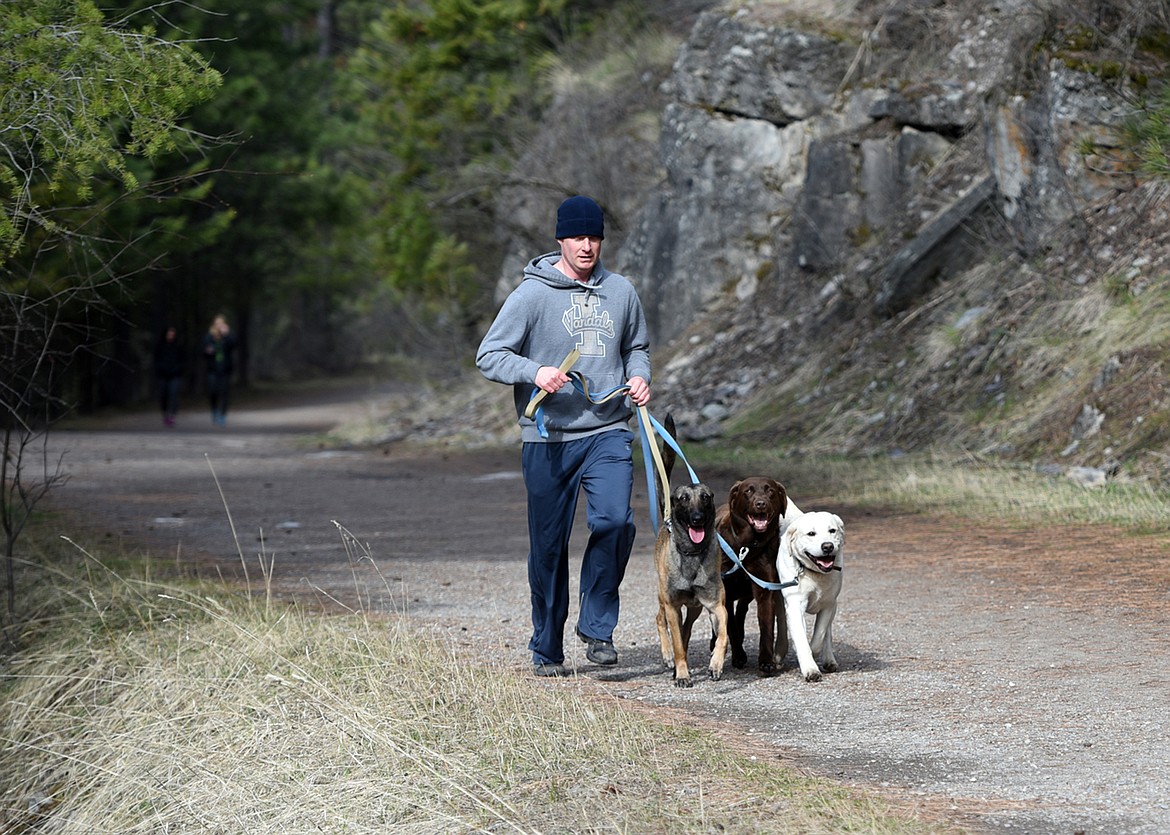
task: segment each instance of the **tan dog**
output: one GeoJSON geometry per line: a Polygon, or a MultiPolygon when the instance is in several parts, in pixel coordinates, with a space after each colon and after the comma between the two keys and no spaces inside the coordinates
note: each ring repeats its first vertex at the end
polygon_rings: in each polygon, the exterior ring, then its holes
{"type": "MultiPolygon", "coordinates": [[[[721,573],[721,551],[715,532],[715,505],[713,492],[704,484],[681,485],[672,491],[669,499],[670,519],[660,527],[655,547],[655,561],[657,570],[659,611],[656,618],[664,666],[674,670],[675,687],[692,687],[687,655],[692,626],[704,609],[709,612],[713,621],[713,646],[708,669],[711,680],[721,679],[728,640],[728,619],[721,573]]],[[[676,455],[668,448],[663,457],[668,481],[676,455]]],[[[673,435],[673,422],[668,414],[664,427],[673,435]]]]}
{"type": "Polygon", "coordinates": [[[836,514],[821,511],[801,514],[793,519],[782,537],[778,561],[779,572],[785,582],[795,580],[795,585],[784,588],[782,592],[788,631],[796,651],[802,676],[808,681],[820,680],[823,672],[835,672],[838,667],[832,644],[832,627],[842,583],[844,532],[843,522],[836,514]],[[816,615],[811,642],[808,636],[805,614],[816,615]]]}
{"type": "MultiPolygon", "coordinates": [[[[749,477],[736,482],[730,489],[728,503],[720,506],[716,514],[716,529],[751,575],[767,583],[777,583],[777,553],[789,501],[784,486],[774,479],[766,477],[749,477]]],[[[778,592],[758,585],[742,569],[732,570],[734,563],[724,555],[723,564],[725,594],[729,613],[729,637],[733,666],[738,669],[746,666],[747,656],[744,647],[746,615],[751,602],[755,601],[760,635],[758,661],[760,674],[771,675],[783,661],[788,649],[787,635],[779,618],[783,605],[778,592]]]]}

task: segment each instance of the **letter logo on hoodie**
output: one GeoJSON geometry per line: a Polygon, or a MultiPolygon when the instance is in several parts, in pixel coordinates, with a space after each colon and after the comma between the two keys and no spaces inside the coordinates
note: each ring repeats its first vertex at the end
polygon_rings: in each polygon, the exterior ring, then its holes
{"type": "Polygon", "coordinates": [[[562,318],[562,322],[570,334],[578,337],[577,348],[583,356],[594,356],[603,357],[607,354],[602,336],[614,339],[615,331],[609,311],[598,310],[602,301],[596,294],[587,292],[580,293],[575,292],[571,294],[572,306],[566,310],[562,318]]]}

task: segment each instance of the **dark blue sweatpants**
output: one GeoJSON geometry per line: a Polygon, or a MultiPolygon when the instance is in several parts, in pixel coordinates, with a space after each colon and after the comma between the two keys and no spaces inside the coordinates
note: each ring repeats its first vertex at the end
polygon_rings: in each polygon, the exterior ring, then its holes
{"type": "Polygon", "coordinates": [[[569,542],[580,489],[585,491],[589,537],[582,560],[580,582],[581,604],[577,628],[588,637],[610,641],[619,616],[619,590],[632,549],[636,530],[630,505],[633,475],[630,430],[618,429],[562,443],[524,443],[522,451],[522,469],[527,490],[530,546],[528,569],[532,607],[533,634],[530,644],[534,663],[560,663],[564,661],[563,640],[569,605],[569,542]]]}

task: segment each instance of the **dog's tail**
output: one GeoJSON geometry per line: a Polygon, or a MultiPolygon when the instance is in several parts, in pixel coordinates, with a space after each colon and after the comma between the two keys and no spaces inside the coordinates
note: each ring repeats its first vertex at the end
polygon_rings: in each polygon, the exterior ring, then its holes
{"type": "MultiPolygon", "coordinates": [[[[661,443],[662,451],[662,462],[667,484],[663,485],[659,472],[655,467],[654,476],[660,507],[655,509],[660,513],[663,521],[669,518],[670,486],[669,481],[677,455],[669,443],[661,443]]],[[[675,434],[675,425],[671,414],[667,413],[662,424],[663,428],[673,440],[675,434]]],[[[659,440],[651,438],[651,442],[657,444],[659,440]]]]}

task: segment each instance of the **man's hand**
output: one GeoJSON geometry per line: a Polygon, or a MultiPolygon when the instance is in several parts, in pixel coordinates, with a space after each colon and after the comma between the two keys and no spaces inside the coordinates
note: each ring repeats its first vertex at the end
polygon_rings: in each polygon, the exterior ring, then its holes
{"type": "Polygon", "coordinates": [[[551,366],[543,366],[538,369],[534,382],[538,388],[549,393],[555,393],[569,383],[570,378],[557,367],[551,366]]]}
{"type": "Polygon", "coordinates": [[[645,406],[650,400],[651,393],[649,384],[640,376],[631,377],[627,384],[629,387],[629,396],[632,402],[637,406],[645,406]]]}

